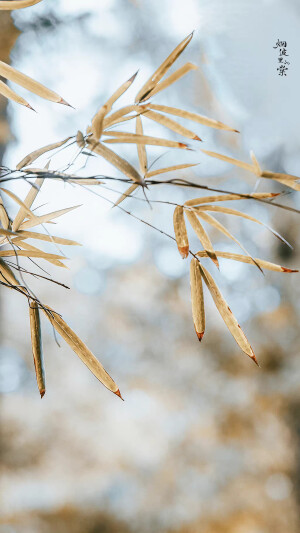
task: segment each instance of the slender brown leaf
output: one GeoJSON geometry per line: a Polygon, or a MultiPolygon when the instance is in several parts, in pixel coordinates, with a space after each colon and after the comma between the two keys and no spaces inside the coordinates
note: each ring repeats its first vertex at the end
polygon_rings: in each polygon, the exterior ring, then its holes
{"type": "Polygon", "coordinates": [[[44,215],[38,216],[37,216],[33,219],[23,222],[21,226],[21,229],[28,229],[37,225],[47,223],[54,219],[67,213],[78,207],[80,207],[80,205],[76,205],[78,206],[74,206],[67,208],[55,211],[44,215]]]}
{"type": "MultiPolygon", "coordinates": [[[[255,262],[263,269],[267,269],[272,271],[288,273],[292,273],[299,272],[299,270],[290,269],[261,259],[255,258],[255,262]]],[[[217,257],[225,258],[226,259],[233,260],[253,265],[252,259],[248,256],[243,255],[229,252],[216,251],[217,257]]],[[[205,251],[199,251],[196,255],[200,257],[206,257],[207,255],[205,251]]]]}
{"type": "Polygon", "coordinates": [[[139,187],[139,184],[134,183],[122,194],[114,204],[113,207],[115,207],[125,200],[127,197],[131,196],[134,191],[139,187]]]}
{"type": "Polygon", "coordinates": [[[232,312],[211,275],[201,264],[200,267],[201,273],[203,279],[209,290],[212,296],[216,306],[226,325],[233,336],[237,343],[244,352],[257,364],[258,364],[254,353],[245,335],[232,312]]]}
{"type": "Polygon", "coordinates": [[[32,6],[41,2],[43,0],[11,0],[7,1],[0,1],[0,10],[13,10],[20,9],[32,6]]]}
{"type": "Polygon", "coordinates": [[[110,139],[105,139],[103,142],[112,144],[117,143],[124,143],[139,144],[160,146],[164,146],[183,149],[188,149],[188,145],[183,143],[144,135],[139,135],[131,133],[115,131],[110,131],[105,134],[116,138],[110,139]]]}
{"type": "Polygon", "coordinates": [[[193,257],[190,264],[190,281],[191,289],[192,311],[193,318],[195,330],[199,341],[201,341],[204,335],[205,329],[205,318],[204,299],[203,290],[202,279],[199,261],[193,257]]]}
{"type": "Polygon", "coordinates": [[[30,209],[44,182],[44,178],[37,178],[34,183],[35,184],[32,184],[30,189],[24,201],[26,208],[24,208],[21,206],[13,222],[12,227],[13,231],[17,231],[26,217],[27,213],[26,209],[27,209],[30,209]]]}
{"type": "Polygon", "coordinates": [[[250,153],[253,164],[254,170],[256,174],[256,175],[260,177],[262,172],[261,168],[257,160],[253,151],[251,149],[250,153]]]}
{"type": "Polygon", "coordinates": [[[163,62],[154,73],[147,81],[143,86],[138,93],[136,97],[135,102],[140,102],[147,99],[149,94],[169,69],[184,50],[191,40],[193,36],[193,33],[191,33],[179,44],[163,62]]]}
{"type": "Polygon", "coordinates": [[[96,143],[88,139],[88,146],[91,151],[96,153],[101,156],[123,173],[135,182],[140,184],[144,184],[144,180],[133,166],[129,162],[122,158],[117,154],[101,143],[96,143]]]}
{"type": "Polygon", "coordinates": [[[185,137],[195,140],[201,141],[201,139],[192,131],[184,127],[175,121],[171,119],[166,116],[161,114],[154,111],[149,110],[144,113],[145,117],[158,123],[179,134],[185,137]]]}
{"type": "Polygon", "coordinates": [[[183,259],[188,257],[189,251],[189,245],[188,236],[185,223],[183,210],[183,206],[177,206],[174,211],[173,219],[174,231],[178,250],[183,259]]]}
{"type": "Polygon", "coordinates": [[[47,100],[48,100],[70,106],[63,98],[53,91],[26,75],[20,72],[10,65],[0,61],[0,75],[6,79],[16,83],[24,88],[37,95],[47,100]]]}
{"type": "Polygon", "coordinates": [[[48,312],[44,311],[48,319],[56,330],[94,375],[105,387],[117,395],[122,398],[118,387],[114,381],[106,371],[102,365],[89,349],[70,327],[66,323],[59,315],[50,308],[47,308],[48,312]]]}
{"type": "Polygon", "coordinates": [[[201,149],[202,152],[210,156],[235,165],[246,170],[256,173],[254,168],[253,165],[251,165],[242,161],[229,157],[218,153],[201,149]]]}
{"type": "Polygon", "coordinates": [[[34,151],[29,154],[24,158],[17,164],[16,169],[19,170],[26,166],[30,165],[33,162],[39,157],[45,153],[49,151],[51,151],[64,145],[71,137],[69,137],[61,141],[47,145],[34,151]]]}
{"type": "Polygon", "coordinates": [[[220,122],[201,115],[177,108],[156,104],[147,104],[141,107],[146,109],[148,108],[165,113],[170,114],[189,120],[193,121],[212,128],[225,130],[234,132],[238,132],[238,130],[232,128],[220,122]]]}
{"type": "Polygon", "coordinates": [[[181,164],[168,167],[148,172],[147,173],[145,177],[148,179],[157,175],[178,170],[189,168],[198,165],[198,163],[194,163],[196,164],[181,164]]]}
{"type": "Polygon", "coordinates": [[[34,110],[33,109],[28,102],[9,87],[2,81],[0,79],[0,94],[1,94],[5,97],[14,101],[22,105],[27,107],[32,110],[34,110]]]}
{"type": "Polygon", "coordinates": [[[205,203],[209,203],[223,201],[240,200],[251,199],[248,197],[261,199],[272,198],[277,196],[281,193],[251,193],[245,197],[245,195],[233,194],[206,196],[193,199],[186,201],[184,205],[187,206],[194,206],[205,203]]]}
{"type": "Polygon", "coordinates": [[[186,214],[188,219],[190,223],[201,243],[203,247],[215,265],[219,268],[219,263],[212,244],[210,239],[207,233],[198,219],[195,213],[186,209],[186,214]]]}
{"type": "Polygon", "coordinates": [[[42,344],[41,329],[39,311],[38,305],[35,301],[31,301],[29,305],[30,326],[31,334],[32,349],[35,369],[37,382],[41,398],[43,398],[46,391],[44,366],[43,357],[42,344]]]}
{"type": "MultiPolygon", "coordinates": [[[[137,144],[138,157],[139,159],[140,171],[143,176],[146,174],[148,168],[147,155],[146,149],[144,144],[137,144]]],[[[136,135],[141,136],[143,136],[143,128],[142,121],[140,116],[137,116],[136,121],[136,135]]]]}
{"type": "Polygon", "coordinates": [[[153,96],[169,87],[171,85],[176,82],[185,75],[192,70],[196,70],[198,67],[195,65],[191,63],[187,63],[178,69],[167,78],[163,81],[156,85],[152,91],[148,94],[147,99],[148,99],[153,96]]]}

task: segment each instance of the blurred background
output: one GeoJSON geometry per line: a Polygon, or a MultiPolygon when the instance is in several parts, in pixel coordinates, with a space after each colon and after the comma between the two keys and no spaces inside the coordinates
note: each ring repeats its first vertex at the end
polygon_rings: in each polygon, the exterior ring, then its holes
{"type": "MultiPolygon", "coordinates": [[[[260,370],[239,350],[207,294],[207,332],[200,346],[192,324],[188,264],[181,259],[173,242],[123,213],[89,190],[48,182],[44,187],[36,207],[46,203],[48,211],[79,204],[83,206],[58,220],[54,233],[80,241],[83,247],[65,251],[71,260],[68,272],[46,269],[58,280],[72,287],[69,291],[49,283],[29,280],[42,301],[54,307],[86,342],[118,384],[126,402],[122,402],[99,383],[64,342],[57,347],[49,323],[42,321],[47,392],[42,402],[35,383],[26,299],[2,288],[0,294],[0,381],[1,533],[98,533],[102,532],[255,533],[297,533],[300,529],[299,317],[299,279],[297,274],[261,273],[252,266],[220,259],[220,274],[209,267],[250,340],[261,366],[260,370]]],[[[192,60],[200,68],[157,97],[157,103],[180,106],[222,121],[239,130],[241,135],[192,125],[204,142],[201,146],[248,161],[251,148],[264,169],[299,175],[299,138],[300,14],[298,0],[184,0],[101,0],[45,0],[39,5],[14,13],[0,12],[0,58],[61,94],[76,110],[53,104],[18,89],[39,113],[0,100],[0,154],[2,163],[13,169],[24,154],[85,129],[97,109],[123,81],[140,69],[133,91],[120,102],[126,104],[158,65],[185,36],[195,29],[195,36],[176,66],[192,60]],[[290,64],[286,78],[278,75],[276,39],[286,40],[290,64]]],[[[241,219],[220,218],[253,255],[293,268],[299,267],[299,220],[296,214],[255,202],[235,205],[275,228],[295,247],[292,251],[264,228],[241,219]]],[[[155,167],[193,161],[200,165],[179,175],[199,183],[241,192],[284,190],[284,186],[256,182],[254,175],[210,158],[198,151],[185,154],[152,148],[148,150],[150,162],[163,153],[155,167]]],[[[139,216],[172,234],[172,207],[127,199],[123,205],[139,216]]],[[[200,195],[189,189],[177,190],[166,186],[149,192],[149,198],[180,202],[200,195]]],[[[84,169],[82,159],[71,169],[85,175],[100,173],[116,176],[117,171],[96,157],[84,169]]],[[[216,249],[240,252],[219,234],[211,233],[216,249]]],[[[286,191],[280,202],[299,208],[297,194],[286,191]]],[[[63,152],[50,162],[50,168],[63,168],[69,157],[63,152]]],[[[136,164],[135,148],[131,146],[118,150],[136,164]]],[[[118,192],[97,188],[97,192],[112,201],[118,198],[118,192]]],[[[29,188],[20,181],[11,188],[22,196],[29,188]]],[[[146,132],[162,134],[161,129],[150,127],[146,132]]]]}

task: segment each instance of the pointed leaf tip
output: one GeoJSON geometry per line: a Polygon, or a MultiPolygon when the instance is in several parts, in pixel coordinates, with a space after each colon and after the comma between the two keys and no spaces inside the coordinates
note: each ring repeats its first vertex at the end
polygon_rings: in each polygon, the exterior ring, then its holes
{"type": "Polygon", "coordinates": [[[44,396],[46,391],[44,390],[46,389],[40,391],[41,400],[44,396]]]}
{"type": "Polygon", "coordinates": [[[204,331],[200,333],[196,331],[197,336],[200,342],[201,342],[204,335],[204,331]]]}
{"type": "Polygon", "coordinates": [[[122,401],[124,401],[124,400],[121,394],[119,388],[118,390],[114,392],[117,396],[121,398],[122,401]]]}

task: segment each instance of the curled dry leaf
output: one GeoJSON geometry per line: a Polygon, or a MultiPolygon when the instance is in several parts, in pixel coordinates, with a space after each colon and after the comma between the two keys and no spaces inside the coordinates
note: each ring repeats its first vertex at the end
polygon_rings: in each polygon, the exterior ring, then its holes
{"type": "Polygon", "coordinates": [[[0,1],[0,10],[15,10],[33,6],[41,2],[43,0],[10,0],[8,1],[0,1]]]}
{"type": "Polygon", "coordinates": [[[188,257],[189,251],[189,245],[188,236],[185,223],[183,210],[183,206],[177,206],[174,211],[173,219],[174,231],[178,250],[183,259],[188,257]]]}
{"type": "MultiPolygon", "coordinates": [[[[263,269],[266,269],[277,272],[292,273],[300,272],[298,270],[290,269],[271,262],[266,261],[261,259],[255,258],[255,262],[263,269]]],[[[217,257],[233,260],[253,265],[253,261],[251,257],[239,254],[229,252],[215,251],[217,257]]],[[[207,257],[206,251],[199,251],[196,255],[200,257],[207,257]]]]}
{"type": "Polygon", "coordinates": [[[58,314],[49,307],[48,306],[44,312],[51,323],[56,330],[94,375],[105,387],[120,397],[121,395],[118,387],[114,381],[106,371],[102,365],[90,350],[70,327],[66,323],[59,314],[58,314]]]}
{"type": "Polygon", "coordinates": [[[31,301],[29,305],[30,326],[31,334],[32,349],[35,369],[37,382],[41,397],[42,399],[46,391],[45,378],[45,374],[44,367],[42,346],[41,329],[39,311],[38,305],[35,301],[31,301]]]}
{"type": "Polygon", "coordinates": [[[34,151],[29,154],[18,163],[16,167],[17,170],[21,170],[24,167],[29,165],[33,162],[39,157],[45,153],[53,150],[62,146],[68,142],[71,138],[72,137],[68,137],[68,138],[58,142],[44,146],[34,151]]]}
{"type": "Polygon", "coordinates": [[[190,223],[201,243],[208,255],[217,267],[219,269],[219,263],[212,244],[210,239],[207,233],[198,219],[195,213],[186,209],[186,214],[188,219],[190,223]]]}
{"type": "Polygon", "coordinates": [[[199,265],[203,279],[211,294],[217,308],[227,327],[241,349],[257,364],[258,364],[254,353],[251,346],[248,341],[245,335],[232,312],[211,275],[202,265],[199,265]]]}
{"type": "Polygon", "coordinates": [[[70,106],[63,98],[53,91],[26,75],[20,72],[10,65],[0,61],[0,75],[6,79],[16,83],[22,87],[44,99],[49,100],[56,103],[59,103],[70,106]]]}
{"type": "Polygon", "coordinates": [[[175,48],[143,86],[138,93],[135,99],[135,103],[140,102],[148,99],[149,95],[158,83],[160,81],[176,60],[179,57],[191,40],[193,36],[193,33],[191,33],[178,45],[175,48]]]}
{"type": "Polygon", "coordinates": [[[205,317],[204,300],[202,279],[199,261],[193,257],[190,264],[190,281],[191,289],[192,311],[193,318],[195,330],[199,341],[201,341],[204,335],[205,329],[205,317]]]}

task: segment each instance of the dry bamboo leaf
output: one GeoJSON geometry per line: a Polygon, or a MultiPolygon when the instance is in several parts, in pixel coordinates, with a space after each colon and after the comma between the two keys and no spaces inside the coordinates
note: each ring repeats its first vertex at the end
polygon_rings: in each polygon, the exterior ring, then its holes
{"type": "Polygon", "coordinates": [[[42,346],[41,329],[39,311],[38,305],[35,301],[31,301],[29,305],[30,326],[31,334],[32,349],[35,369],[37,382],[41,398],[43,398],[46,391],[44,366],[42,346]]]}
{"type": "Polygon", "coordinates": [[[113,94],[107,101],[105,104],[107,107],[109,111],[115,102],[118,99],[125,93],[132,84],[134,81],[138,73],[138,71],[132,76],[117,89],[113,94]]]}
{"type": "MultiPolygon", "coordinates": [[[[143,175],[147,172],[148,166],[146,149],[144,144],[137,144],[137,148],[139,161],[140,169],[141,174],[143,175]]],[[[136,135],[143,136],[143,128],[142,121],[140,116],[137,116],[136,121],[136,135]]]]}
{"type": "Polygon", "coordinates": [[[83,134],[79,129],[77,132],[76,138],[76,142],[79,148],[83,149],[85,146],[85,142],[83,134]]]}
{"type": "Polygon", "coordinates": [[[178,250],[183,259],[188,257],[189,251],[189,244],[187,232],[184,218],[183,207],[181,206],[177,206],[174,211],[173,219],[174,231],[178,250]]]}
{"type": "Polygon", "coordinates": [[[28,218],[30,218],[34,219],[35,217],[34,213],[32,213],[32,212],[22,200],[16,195],[13,192],[1,187],[0,189],[18,204],[23,210],[28,218]]]}
{"type": "Polygon", "coordinates": [[[19,104],[27,107],[32,110],[34,110],[33,109],[28,102],[9,87],[2,81],[0,79],[0,94],[1,94],[5,97],[14,101],[19,104]]]}
{"type": "Polygon", "coordinates": [[[0,198],[0,221],[4,229],[8,229],[10,223],[8,215],[2,201],[1,196],[0,198]]]}
{"type": "Polygon", "coordinates": [[[13,10],[20,9],[32,6],[37,4],[41,2],[43,0],[10,0],[8,1],[0,1],[0,10],[13,10]]]}
{"type": "MultiPolygon", "coordinates": [[[[45,253],[38,248],[21,240],[17,239],[13,242],[14,245],[17,241],[17,243],[19,247],[30,252],[39,253],[45,253]]],[[[50,263],[58,267],[64,268],[68,268],[63,262],[58,259],[54,259],[50,257],[43,257],[43,259],[44,259],[50,263]]],[[[64,257],[62,257],[62,259],[67,259],[64,257]]]]}
{"type": "Polygon", "coordinates": [[[242,161],[229,157],[218,153],[201,149],[202,152],[210,156],[221,160],[232,164],[249,171],[255,173],[255,169],[254,169],[253,165],[251,165],[242,161]]]}
{"type": "Polygon", "coordinates": [[[73,179],[68,179],[68,182],[71,183],[82,185],[88,185],[86,186],[95,185],[100,185],[104,183],[104,182],[97,180],[99,179],[93,178],[71,178],[73,179]]]}
{"type": "Polygon", "coordinates": [[[48,308],[48,312],[44,311],[48,319],[56,330],[94,375],[106,388],[113,392],[121,398],[122,398],[118,387],[114,381],[106,371],[102,365],[89,349],[70,327],[66,323],[61,317],[50,308],[48,308]]]}
{"type": "Polygon", "coordinates": [[[215,265],[219,268],[219,263],[212,244],[210,239],[207,233],[198,219],[195,213],[186,209],[186,214],[188,219],[190,223],[201,243],[203,247],[215,265]]]}
{"type": "MultiPolygon", "coordinates": [[[[31,187],[24,201],[25,206],[29,209],[32,205],[44,182],[44,178],[37,178],[34,183],[31,187]]],[[[12,224],[12,227],[13,231],[17,231],[26,217],[27,213],[25,208],[21,207],[18,212],[12,224]]]]}
{"type": "Polygon", "coordinates": [[[11,232],[12,235],[17,236],[11,241],[15,242],[20,239],[22,240],[27,239],[35,239],[44,241],[48,242],[52,242],[57,244],[73,246],[80,246],[80,243],[79,243],[75,241],[50,235],[27,231],[19,230],[21,231],[18,231],[13,233],[11,232]]]}
{"type": "Polygon", "coordinates": [[[94,138],[98,141],[100,138],[102,134],[103,130],[103,124],[104,118],[108,112],[109,110],[107,104],[104,104],[100,109],[95,115],[92,120],[91,131],[93,135],[94,138]]]}
{"type": "Polygon", "coordinates": [[[140,102],[147,99],[148,95],[162,78],[169,69],[184,50],[191,40],[193,36],[193,33],[191,33],[177,46],[158,68],[154,73],[147,81],[143,86],[138,93],[136,97],[135,102],[140,102]]]}
{"type": "Polygon", "coordinates": [[[56,103],[59,103],[70,106],[63,98],[53,91],[45,87],[45,86],[26,75],[20,72],[11,66],[1,61],[0,62],[0,75],[6,79],[16,83],[24,88],[37,95],[44,99],[52,101],[56,103]]]}
{"type": "Polygon", "coordinates": [[[140,184],[144,184],[144,180],[133,166],[127,161],[122,158],[117,154],[101,143],[96,143],[88,139],[88,146],[91,151],[96,153],[101,156],[109,162],[119,170],[135,182],[140,184]]]}
{"type": "Polygon", "coordinates": [[[207,213],[196,211],[198,217],[199,217],[210,225],[218,230],[230,239],[234,241],[252,260],[255,264],[256,264],[254,260],[247,251],[244,247],[227,229],[227,228],[212,216],[207,213]]]}
{"type": "Polygon", "coordinates": [[[197,66],[189,62],[184,65],[178,69],[167,78],[163,81],[156,85],[152,91],[147,95],[147,99],[148,99],[153,96],[169,87],[171,85],[176,82],[185,75],[192,70],[196,70],[198,68],[197,66]]]}
{"type": "Polygon", "coordinates": [[[69,137],[59,142],[47,145],[30,153],[17,164],[16,169],[20,170],[24,167],[29,165],[46,152],[51,151],[64,145],[67,141],[71,139],[71,137],[69,137]]]}
{"type": "Polygon", "coordinates": [[[194,325],[197,336],[200,342],[204,336],[205,328],[205,317],[204,300],[202,279],[199,261],[193,257],[190,264],[190,281],[191,289],[192,311],[194,325]]]}
{"type": "Polygon", "coordinates": [[[79,205],[75,206],[55,211],[44,215],[38,216],[37,216],[33,219],[23,222],[21,226],[21,229],[28,229],[37,225],[47,223],[55,218],[56,218],[65,214],[81,206],[79,205]]]}
{"type": "MultiPolygon", "coordinates": [[[[66,259],[65,257],[55,254],[51,254],[38,250],[39,251],[19,250],[1,250],[0,252],[0,256],[3,257],[13,257],[17,256],[30,257],[34,257],[48,260],[53,259],[66,259]]],[[[26,244],[26,246],[30,246],[25,243],[22,243],[22,246],[26,244]]]]}
{"type": "Polygon", "coordinates": [[[195,113],[180,109],[163,105],[155,104],[150,103],[144,106],[153,110],[160,111],[165,113],[170,114],[189,120],[199,123],[205,126],[212,127],[212,128],[225,130],[239,133],[238,130],[232,128],[224,124],[223,123],[195,113]]]}
{"type": "Polygon", "coordinates": [[[245,195],[233,194],[206,196],[193,199],[186,201],[184,205],[187,206],[194,206],[205,203],[209,203],[222,201],[241,200],[250,199],[248,197],[261,199],[272,198],[277,196],[281,193],[251,193],[245,197],[245,195]]]}
{"type": "Polygon", "coordinates": [[[195,140],[201,141],[201,139],[192,131],[184,127],[175,121],[171,119],[166,116],[151,110],[149,110],[144,113],[145,117],[156,122],[181,135],[188,138],[195,140]]]}
{"type": "MultiPolygon", "coordinates": [[[[136,114],[140,114],[144,113],[144,108],[143,110],[141,106],[133,105],[127,105],[129,106],[124,106],[105,118],[103,126],[104,126],[104,130],[108,127],[114,124],[121,122],[122,117],[132,112],[136,112],[136,114]]],[[[126,117],[129,118],[134,118],[134,114],[130,117],[126,117]]]]}
{"type": "Polygon", "coordinates": [[[16,234],[17,233],[10,231],[12,230],[4,229],[0,228],[0,235],[9,236],[15,236],[16,234]]]}
{"type": "Polygon", "coordinates": [[[117,143],[122,143],[141,144],[148,145],[163,146],[184,149],[189,149],[187,144],[182,143],[165,139],[159,138],[143,135],[139,135],[131,133],[115,131],[110,131],[105,134],[116,138],[109,139],[105,139],[103,142],[112,144],[117,143]]]}
{"type": "Polygon", "coordinates": [[[300,178],[296,176],[288,174],[279,173],[275,173],[269,170],[261,172],[261,177],[271,179],[283,184],[295,190],[296,190],[300,191],[300,183],[296,183],[299,182],[300,178]]]}
{"type": "Polygon", "coordinates": [[[115,207],[121,203],[124,200],[132,194],[139,186],[139,185],[135,183],[129,187],[118,199],[114,204],[113,207],[115,207]]]}
{"type": "Polygon", "coordinates": [[[235,216],[241,217],[261,225],[273,233],[273,235],[280,239],[284,243],[291,247],[291,245],[275,230],[264,223],[253,217],[247,214],[237,210],[225,207],[209,205],[203,206],[198,206],[194,208],[198,213],[201,211],[209,211],[218,212],[235,216]]]}
{"type": "Polygon", "coordinates": [[[201,264],[200,267],[201,273],[203,279],[209,290],[212,296],[216,306],[226,325],[239,346],[256,364],[258,364],[254,353],[245,335],[232,312],[211,275],[201,264]]]}
{"type": "Polygon", "coordinates": [[[146,173],[145,177],[148,179],[157,175],[178,170],[189,168],[198,165],[198,163],[194,163],[196,164],[181,164],[173,166],[167,167],[160,169],[152,171],[146,173]]]}
{"type": "Polygon", "coordinates": [[[262,172],[261,168],[257,160],[253,151],[251,149],[250,154],[252,160],[255,173],[258,177],[260,177],[262,172]]]}
{"type": "Polygon", "coordinates": [[[13,286],[19,286],[19,283],[17,279],[11,269],[6,263],[3,259],[0,258],[0,281],[9,284],[13,286]]]}
{"type": "MultiPolygon", "coordinates": [[[[299,270],[291,269],[260,259],[254,258],[256,263],[262,268],[277,272],[292,273],[299,272],[299,270]]],[[[243,255],[229,252],[216,251],[217,257],[233,260],[253,265],[252,259],[248,256],[243,255]]],[[[207,255],[205,251],[199,251],[196,255],[200,257],[206,257],[207,255]]]]}

